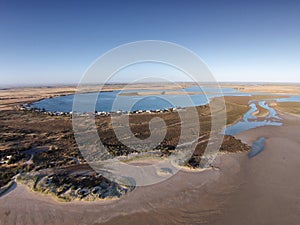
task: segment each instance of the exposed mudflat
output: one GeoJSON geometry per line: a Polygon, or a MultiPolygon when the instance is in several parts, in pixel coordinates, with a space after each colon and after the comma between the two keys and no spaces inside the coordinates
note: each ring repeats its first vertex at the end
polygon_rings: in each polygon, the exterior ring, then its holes
{"type": "MultiPolygon", "coordinates": [[[[241,224],[245,225],[260,224],[270,224],[274,225],[289,224],[298,224],[300,220],[300,181],[298,177],[300,162],[299,137],[300,117],[281,113],[283,126],[270,126],[255,128],[236,135],[236,137],[249,145],[261,137],[266,138],[264,151],[249,160],[247,152],[233,153],[220,153],[211,169],[201,171],[185,169],[165,181],[154,185],[136,188],[119,199],[109,200],[60,202],[50,196],[29,190],[27,186],[17,183],[6,193],[0,197],[0,225],[21,224],[19,225],[33,224],[107,224],[115,225],[122,224],[167,224],[223,224],[241,224]]],[[[75,153],[74,140],[68,136],[70,131],[70,123],[67,117],[51,117],[28,113],[21,114],[16,111],[1,111],[2,118],[8,118],[1,121],[2,138],[7,140],[1,144],[2,155],[8,150],[14,154],[20,144],[26,149],[30,147],[45,145],[49,146],[55,140],[64,144],[58,148],[54,147],[46,158],[37,157],[33,158],[33,162],[43,167],[58,159],[62,166],[69,162],[77,164],[69,155],[75,153]],[[17,119],[23,123],[11,123],[17,119]],[[51,127],[51,136],[47,133],[51,127]],[[51,126],[46,126],[51,121],[51,126]],[[60,134],[64,134],[61,139],[60,134]]],[[[248,110],[247,105],[248,99],[244,97],[230,97],[225,100],[233,104],[227,104],[227,111],[230,115],[227,122],[231,124],[238,120],[243,113],[248,110]]],[[[150,115],[140,115],[135,119],[136,127],[140,132],[139,122],[143,120],[150,115]]],[[[165,119],[170,120],[170,125],[178,123],[170,117],[170,114],[164,114],[165,119]]],[[[151,164],[153,162],[145,160],[137,163],[143,165],[151,164]]],[[[20,161],[25,162],[30,158],[26,157],[20,161]]],[[[204,119],[208,109],[204,109],[204,119]]],[[[173,129],[170,134],[174,135],[175,125],[173,129]]],[[[227,136],[229,141],[233,137],[227,136]]],[[[169,171],[160,171],[164,174],[169,171]]],[[[107,135],[107,140],[111,140],[107,135]]]]}
{"type": "Polygon", "coordinates": [[[247,157],[247,153],[220,154],[215,164],[216,168],[200,172],[180,172],[166,181],[155,185],[144,187],[138,187],[127,195],[118,200],[108,201],[59,203],[47,196],[29,191],[25,186],[19,185],[12,191],[0,199],[0,224],[115,224],[247,224],[297,224],[300,220],[300,181],[297,177],[300,157],[298,133],[300,124],[300,118],[287,115],[281,115],[285,126],[279,127],[262,127],[247,131],[236,136],[249,144],[263,135],[266,139],[265,150],[255,157],[250,159],[247,157]]]}

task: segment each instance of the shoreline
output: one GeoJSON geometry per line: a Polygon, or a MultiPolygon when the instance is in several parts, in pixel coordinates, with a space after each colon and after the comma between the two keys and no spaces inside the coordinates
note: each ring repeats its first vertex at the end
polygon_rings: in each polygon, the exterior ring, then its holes
{"type": "MultiPolygon", "coordinates": [[[[1,191],[0,196],[0,198],[7,195],[12,191],[8,191],[14,184],[23,186],[30,192],[45,197],[49,197],[55,201],[55,202],[64,204],[67,203],[71,204],[74,203],[90,203],[97,202],[95,203],[108,202],[112,202],[117,201],[123,198],[123,197],[119,198],[99,199],[93,201],[81,200],[63,201],[58,198],[54,195],[32,190],[26,185],[22,183],[15,181],[11,181],[11,182],[3,187],[5,190],[1,191]]],[[[150,165],[156,162],[160,162],[164,160],[163,158],[145,157],[140,157],[142,158],[128,160],[129,165],[130,164],[139,164],[141,163],[150,164],[150,165]]],[[[248,139],[248,137],[245,133],[251,132],[252,134],[253,130],[254,130],[262,128],[269,129],[273,128],[273,126],[263,126],[265,127],[254,128],[247,131],[245,131],[234,136],[239,139],[243,140],[243,142],[249,144],[247,145],[252,145],[252,144],[255,140],[255,138],[248,139]]],[[[216,168],[214,166],[207,168],[194,168],[187,166],[177,166],[180,172],[181,171],[189,173],[199,173],[211,170],[213,170],[216,168]]],[[[222,157],[222,155],[225,156],[239,154],[247,154],[247,152],[240,151],[238,152],[218,152],[218,155],[222,157]]],[[[300,116],[285,112],[279,112],[280,115],[286,118],[287,117],[294,117],[300,120],[300,116]]],[[[286,126],[285,122],[282,126],[286,126]]]]}
{"type": "MultiPolygon", "coordinates": [[[[30,104],[41,100],[50,98],[75,94],[77,90],[77,86],[69,85],[58,85],[56,86],[50,86],[28,87],[16,87],[6,88],[0,89],[0,110],[4,110],[13,109],[23,104],[30,104]]],[[[159,84],[155,83],[147,84],[134,84],[130,85],[120,84],[113,84],[105,86],[102,91],[107,92],[119,90],[138,90],[143,89],[151,91],[152,90],[159,90],[161,89],[170,92],[170,90],[181,88],[185,88],[196,85],[195,83],[185,83],[187,82],[179,83],[177,84],[159,84]]],[[[264,85],[254,86],[256,87],[250,87],[247,89],[243,86],[232,84],[220,83],[219,85],[222,89],[227,87],[235,89],[243,93],[252,93],[256,92],[266,97],[269,95],[274,96],[274,91],[279,89],[277,88],[283,86],[279,84],[270,87],[271,91],[263,91],[265,87],[264,85]]],[[[280,92],[281,97],[292,96],[290,95],[296,94],[300,95],[300,91],[298,91],[297,86],[293,86],[283,85],[287,90],[291,91],[290,93],[286,92],[280,92]]],[[[83,88],[84,93],[95,92],[99,92],[97,85],[88,86],[83,88]]],[[[183,92],[172,91],[177,94],[179,94],[183,92]]],[[[197,94],[199,92],[190,92],[193,94],[197,94]]],[[[202,84],[205,85],[210,86],[213,84],[202,84]]],[[[144,91],[140,93],[144,96],[144,91]]]]}
{"type": "MultiPolygon", "coordinates": [[[[52,195],[31,190],[28,186],[17,182],[15,188],[0,196],[0,215],[3,219],[0,223],[6,225],[18,222],[24,224],[41,224],[46,223],[47,219],[55,217],[52,224],[60,224],[62,219],[68,224],[73,224],[83,222],[90,224],[117,225],[125,221],[135,224],[141,220],[146,221],[156,221],[156,224],[166,224],[170,221],[180,222],[181,216],[185,218],[191,224],[195,221],[206,221],[210,224],[216,225],[223,224],[243,224],[247,225],[258,224],[291,224],[295,221],[299,221],[300,215],[292,218],[281,217],[282,213],[287,214],[289,209],[295,216],[299,192],[295,189],[300,186],[300,182],[292,178],[296,176],[299,155],[298,151],[299,141],[297,135],[300,125],[300,116],[279,110],[276,106],[272,106],[282,119],[283,125],[279,127],[267,126],[250,129],[234,136],[250,146],[260,136],[266,137],[265,150],[250,160],[245,152],[220,152],[211,168],[196,170],[188,167],[180,169],[175,175],[163,182],[153,186],[138,187],[119,198],[113,199],[97,199],[93,201],[73,200],[69,202],[61,201],[52,195]],[[189,218],[184,217],[185,211],[190,211],[189,218]],[[267,215],[272,212],[272,217],[261,217],[262,214],[267,215]],[[280,204],[271,204],[274,200],[280,204]]],[[[232,102],[244,102],[248,98],[238,97],[232,102]]],[[[237,119],[226,126],[230,126],[243,119],[243,114],[237,119]]],[[[149,163],[149,161],[141,159],[133,163],[149,163]]]]}
{"type": "Polygon", "coordinates": [[[287,114],[281,114],[285,124],[281,127],[261,127],[246,131],[235,136],[250,144],[262,135],[266,137],[266,150],[250,160],[246,153],[220,154],[216,160],[216,170],[209,170],[197,173],[182,171],[164,182],[152,186],[140,187],[116,201],[96,202],[76,202],[62,203],[54,201],[50,196],[40,197],[39,193],[34,193],[24,187],[20,186],[12,192],[0,199],[0,214],[3,224],[13,224],[9,221],[18,221],[17,216],[22,208],[23,224],[43,224],[54,210],[57,218],[52,220],[53,224],[60,224],[62,217],[67,224],[71,224],[83,222],[90,224],[113,225],[120,225],[126,221],[135,224],[139,221],[153,221],[157,224],[168,224],[168,221],[177,221],[173,224],[180,224],[180,218],[185,215],[185,210],[191,212],[185,222],[190,224],[194,221],[200,221],[204,220],[213,225],[228,224],[243,224],[247,225],[271,223],[275,225],[286,224],[292,224],[299,219],[299,214],[295,214],[298,197],[298,181],[292,178],[297,172],[296,167],[298,163],[297,130],[300,125],[300,119],[287,114]],[[287,211],[295,217],[282,217],[287,211]],[[11,212],[9,216],[4,216],[7,211],[11,212]],[[284,145],[285,149],[284,155],[281,149],[284,145]],[[275,200],[278,204],[269,204],[275,200]],[[267,213],[272,213],[272,217],[262,215],[271,215],[267,213]],[[41,212],[44,217],[38,217],[41,212]],[[32,218],[37,219],[32,223],[32,218]],[[38,204],[38,208],[33,206],[38,204]],[[284,179],[284,185],[281,184],[284,179]]]}
{"type": "MultiPolygon", "coordinates": [[[[58,85],[56,86],[51,86],[29,87],[18,87],[6,88],[0,89],[0,110],[14,109],[16,107],[21,105],[38,101],[49,98],[57,97],[66,95],[75,94],[78,89],[77,85],[58,85]]],[[[168,90],[173,89],[177,89],[181,87],[187,87],[191,86],[193,84],[181,82],[180,86],[177,84],[160,84],[156,83],[146,84],[134,84],[130,85],[122,84],[117,84],[107,85],[101,90],[105,92],[109,91],[122,90],[135,90],[144,88],[149,90],[164,89],[168,90]]],[[[99,91],[99,86],[95,85],[87,85],[82,87],[82,91],[85,93],[99,91]]]]}
{"type": "MultiPolygon", "coordinates": [[[[192,172],[198,172],[203,171],[203,169],[194,168],[190,166],[184,166],[180,167],[180,169],[185,171],[192,172]]],[[[229,126],[230,126],[236,123],[241,120],[241,119],[243,116],[244,115],[240,115],[236,120],[232,121],[233,122],[226,125],[229,126]]],[[[145,161],[144,157],[141,158],[143,159],[138,159],[138,161],[135,160],[137,159],[131,159],[130,161],[134,163],[138,163],[140,161],[145,161]]],[[[56,199],[58,197],[53,194],[53,195],[56,199]]],[[[102,200],[100,199],[95,199],[97,200],[93,200],[93,201],[102,200]]],[[[66,202],[63,200],[57,199],[60,201],[66,202]]],[[[250,108],[249,107],[248,104],[246,107],[250,108]]],[[[206,169],[208,168],[204,169],[205,170],[208,170],[206,169]]],[[[242,98],[241,96],[240,98],[242,98]]],[[[211,169],[210,167],[209,169],[211,169]]],[[[74,201],[73,199],[72,201],[74,201]]]]}

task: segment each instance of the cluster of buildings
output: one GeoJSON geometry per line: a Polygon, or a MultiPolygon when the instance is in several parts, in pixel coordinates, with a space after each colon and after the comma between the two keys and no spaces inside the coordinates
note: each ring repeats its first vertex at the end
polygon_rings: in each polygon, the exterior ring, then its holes
{"type": "Polygon", "coordinates": [[[7,155],[9,156],[6,156],[0,160],[0,165],[4,164],[8,164],[10,159],[12,158],[12,155],[7,155]]]}
{"type": "Polygon", "coordinates": [[[24,104],[19,107],[19,110],[24,111],[38,112],[46,114],[52,116],[71,116],[72,114],[72,112],[66,113],[68,112],[54,112],[46,111],[43,107],[42,109],[40,108],[36,108],[32,107],[28,104],[24,104]]]}
{"type": "Polygon", "coordinates": [[[44,113],[44,114],[52,116],[71,116],[76,113],[76,115],[89,115],[104,116],[117,115],[128,114],[126,115],[134,114],[149,113],[147,114],[158,113],[162,113],[180,111],[184,110],[186,109],[181,107],[175,108],[160,109],[154,110],[145,110],[125,111],[119,110],[112,112],[104,112],[106,111],[98,112],[99,111],[91,112],[86,112],[82,113],[74,112],[54,112],[46,111],[43,107],[42,109],[38,108],[31,107],[31,105],[29,104],[24,104],[19,107],[19,110],[24,111],[28,111],[44,113]]]}

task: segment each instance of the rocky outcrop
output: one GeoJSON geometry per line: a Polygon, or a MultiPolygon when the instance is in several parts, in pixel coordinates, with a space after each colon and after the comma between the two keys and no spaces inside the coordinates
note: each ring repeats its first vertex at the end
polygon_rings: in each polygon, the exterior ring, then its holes
{"type": "Polygon", "coordinates": [[[20,182],[30,187],[34,191],[40,192],[54,196],[62,201],[67,201],[78,200],[91,201],[103,199],[109,199],[118,198],[125,194],[130,190],[134,189],[134,186],[122,186],[116,183],[107,179],[101,175],[96,173],[91,170],[82,171],[78,172],[78,167],[76,171],[74,168],[68,168],[61,170],[47,170],[36,172],[24,173],[20,174],[17,178],[18,182],[20,182]]]}

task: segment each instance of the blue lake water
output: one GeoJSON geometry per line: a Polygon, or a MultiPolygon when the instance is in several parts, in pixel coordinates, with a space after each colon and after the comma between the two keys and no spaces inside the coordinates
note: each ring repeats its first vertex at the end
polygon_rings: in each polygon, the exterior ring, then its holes
{"type": "Polygon", "coordinates": [[[281,98],[275,100],[278,102],[300,102],[300,96],[292,96],[288,98],[281,98]]]}
{"type": "MultiPolygon", "coordinates": [[[[229,88],[225,88],[219,89],[211,87],[203,87],[194,86],[181,90],[177,90],[175,91],[190,92],[199,92],[199,94],[187,95],[168,95],[159,94],[161,95],[138,96],[129,96],[119,95],[122,91],[116,91],[108,92],[80,94],[77,99],[82,107],[83,112],[89,112],[90,104],[91,99],[97,99],[95,106],[95,110],[102,112],[102,111],[109,112],[121,110],[124,111],[149,110],[155,110],[176,107],[186,107],[204,105],[209,103],[210,99],[220,96],[230,96],[235,95],[244,96],[248,96],[251,94],[237,92],[235,89],[229,88]]],[[[37,108],[43,108],[47,111],[58,112],[71,112],[72,110],[74,95],[67,95],[39,101],[32,104],[32,107],[37,108]]],[[[122,92],[124,93],[137,92],[146,92],[150,90],[127,90],[122,92]]],[[[151,92],[156,91],[164,91],[162,90],[151,90],[151,92]]]]}
{"type": "MultiPolygon", "coordinates": [[[[155,110],[176,107],[186,107],[204,105],[208,103],[212,98],[220,96],[250,96],[253,94],[247,93],[243,93],[231,88],[221,88],[221,90],[213,87],[203,87],[193,86],[180,90],[167,90],[170,91],[195,92],[199,92],[199,94],[189,95],[165,95],[161,94],[157,95],[141,96],[131,96],[119,95],[121,91],[117,91],[96,93],[92,93],[80,94],[78,100],[84,112],[88,112],[96,110],[99,112],[110,112],[120,110],[125,111],[148,110],[155,110]],[[92,109],[89,101],[92,99],[96,99],[96,105],[92,104],[92,109]]],[[[276,110],[268,105],[265,100],[256,102],[254,101],[249,101],[250,110],[244,114],[243,119],[235,124],[226,128],[225,134],[231,135],[235,135],[243,131],[249,130],[257,127],[266,126],[282,126],[281,118],[277,114],[276,110]],[[268,115],[263,121],[252,114],[258,110],[256,104],[257,104],[269,111],[268,115]]],[[[73,105],[74,95],[67,95],[39,101],[32,104],[31,107],[38,108],[53,112],[71,112],[73,105]]],[[[272,99],[280,102],[300,102],[300,96],[292,96],[288,98],[284,98],[272,99]]],[[[127,90],[122,92],[128,93],[132,92],[163,91],[166,90],[127,90]]]]}

